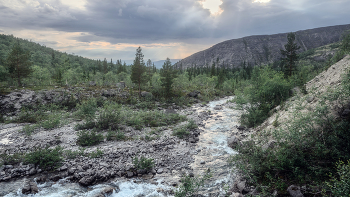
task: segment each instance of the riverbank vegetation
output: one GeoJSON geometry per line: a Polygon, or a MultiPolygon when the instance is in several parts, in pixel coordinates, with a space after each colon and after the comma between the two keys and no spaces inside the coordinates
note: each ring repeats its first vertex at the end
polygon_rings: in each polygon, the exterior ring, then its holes
{"type": "Polygon", "coordinates": [[[245,112],[241,118],[241,122],[249,126],[258,126],[266,120],[274,112],[274,108],[280,105],[280,110],[287,110],[286,101],[290,96],[294,96],[295,111],[290,115],[291,119],[281,125],[273,123],[276,128],[269,130],[261,130],[249,140],[243,142],[237,146],[238,154],[232,157],[231,161],[251,184],[257,186],[262,196],[269,196],[275,191],[282,195],[287,193],[287,187],[293,184],[300,186],[303,194],[313,196],[349,196],[348,172],[346,171],[350,157],[349,118],[340,116],[348,105],[350,93],[350,74],[348,70],[344,75],[340,85],[337,89],[332,89],[321,95],[314,93],[311,88],[308,93],[305,88],[303,93],[311,96],[299,96],[288,91],[299,84],[304,84],[318,73],[326,69],[349,53],[350,33],[343,40],[334,56],[322,65],[316,67],[301,65],[295,77],[283,78],[283,73],[273,70],[269,67],[254,68],[253,73],[254,77],[249,82],[249,86],[242,88],[235,100],[245,112]],[[317,99],[318,104],[305,112],[302,103],[308,103],[307,98],[317,99]],[[310,70],[306,76],[304,70],[310,70]],[[300,79],[306,80],[300,83],[300,79]]]}

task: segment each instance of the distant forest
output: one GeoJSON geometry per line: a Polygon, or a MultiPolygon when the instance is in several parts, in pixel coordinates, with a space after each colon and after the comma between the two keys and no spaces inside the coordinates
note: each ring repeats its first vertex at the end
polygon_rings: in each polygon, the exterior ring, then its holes
{"type": "MultiPolygon", "coordinates": [[[[124,65],[120,59],[113,63],[112,59],[108,60],[106,58],[103,60],[93,60],[76,55],[58,51],[53,49],[25,39],[17,38],[12,35],[8,35],[0,34],[0,82],[4,85],[17,85],[16,80],[12,80],[7,72],[5,65],[6,65],[6,60],[13,47],[16,42],[19,42],[21,48],[25,51],[29,51],[30,56],[30,60],[32,63],[32,71],[31,76],[23,79],[23,85],[41,85],[68,84],[72,84],[83,83],[89,81],[95,81],[99,84],[108,83],[117,82],[117,75],[123,72],[126,73],[130,69],[124,62],[124,65]]],[[[119,76],[118,79],[123,80],[123,76],[119,76]]]]}

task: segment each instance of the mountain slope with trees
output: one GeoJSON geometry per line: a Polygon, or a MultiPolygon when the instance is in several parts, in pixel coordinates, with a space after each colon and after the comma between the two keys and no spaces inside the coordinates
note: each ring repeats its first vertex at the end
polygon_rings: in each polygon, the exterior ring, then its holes
{"type": "MultiPolygon", "coordinates": [[[[228,40],[217,44],[205,50],[196,53],[182,60],[175,65],[178,67],[182,68],[195,67],[193,66],[202,67],[211,66],[212,64],[217,62],[218,65],[228,67],[242,67],[243,64],[248,65],[261,65],[271,63],[281,58],[280,51],[287,42],[287,33],[280,33],[282,34],[266,35],[262,35],[250,36],[237,39],[228,40]]],[[[296,34],[296,39],[297,43],[301,48],[298,52],[303,52],[312,49],[340,41],[345,31],[350,29],[350,24],[346,25],[342,25],[326,27],[297,31],[296,34]]]]}

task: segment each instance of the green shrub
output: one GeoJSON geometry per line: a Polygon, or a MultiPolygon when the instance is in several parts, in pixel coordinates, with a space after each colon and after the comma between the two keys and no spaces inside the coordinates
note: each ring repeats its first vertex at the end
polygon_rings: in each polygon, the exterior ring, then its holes
{"type": "Polygon", "coordinates": [[[24,154],[22,153],[15,153],[11,155],[9,154],[5,154],[5,153],[0,155],[0,159],[3,161],[1,163],[5,165],[12,165],[22,162],[24,158],[24,154]]]}
{"type": "Polygon", "coordinates": [[[100,129],[109,129],[109,128],[113,129],[117,129],[120,122],[120,111],[119,107],[118,109],[109,108],[108,106],[104,108],[104,109],[100,114],[97,119],[96,123],[96,127],[100,129]]]}
{"type": "Polygon", "coordinates": [[[282,72],[278,72],[272,69],[268,65],[263,67],[256,67],[253,69],[252,76],[250,81],[250,85],[244,89],[243,95],[237,97],[234,101],[240,101],[241,106],[246,110],[241,117],[241,123],[249,127],[254,127],[258,125],[264,121],[269,115],[270,110],[272,109],[288,98],[289,98],[289,91],[292,87],[290,83],[284,78],[284,74],[282,72]],[[245,103],[250,103],[247,105],[241,105],[245,103]]]}
{"type": "Polygon", "coordinates": [[[337,175],[330,175],[330,182],[326,182],[326,184],[329,188],[332,194],[332,196],[346,197],[350,196],[350,159],[346,165],[343,161],[341,161],[336,164],[337,170],[337,175]]]}
{"type": "Polygon", "coordinates": [[[29,153],[25,155],[25,162],[28,163],[38,165],[43,169],[46,170],[55,169],[61,166],[63,160],[62,156],[62,152],[63,152],[61,147],[58,146],[53,149],[50,149],[47,147],[43,149],[39,149],[33,152],[29,153]]]}
{"type": "Polygon", "coordinates": [[[189,120],[189,122],[186,126],[186,128],[190,130],[198,128],[198,126],[195,122],[194,120],[189,120]]]}
{"type": "Polygon", "coordinates": [[[79,123],[75,125],[74,129],[77,130],[92,129],[96,128],[96,123],[92,121],[86,121],[85,123],[79,124],[79,123]]]}
{"type": "Polygon", "coordinates": [[[103,151],[97,148],[97,150],[95,151],[91,151],[93,152],[89,153],[89,157],[92,158],[97,158],[102,157],[103,153],[103,151]]]}
{"type": "Polygon", "coordinates": [[[190,134],[188,130],[184,127],[182,127],[174,129],[172,135],[176,136],[181,139],[182,139],[189,135],[190,134]]]}
{"type": "Polygon", "coordinates": [[[82,130],[78,132],[78,136],[77,143],[78,144],[82,146],[90,146],[99,144],[103,139],[104,138],[102,134],[98,134],[94,131],[93,131],[82,130]]]}
{"type": "Polygon", "coordinates": [[[61,116],[57,114],[52,114],[54,115],[49,115],[47,120],[43,121],[41,124],[41,126],[45,129],[51,129],[58,128],[60,126],[61,122],[61,116]]]}
{"type": "Polygon", "coordinates": [[[28,136],[30,136],[35,130],[36,129],[40,126],[36,125],[25,125],[22,130],[22,132],[26,134],[28,136]]]}
{"type": "Polygon", "coordinates": [[[63,153],[64,157],[66,157],[68,159],[74,159],[79,156],[83,156],[85,155],[84,150],[85,152],[85,148],[79,148],[79,150],[75,151],[69,150],[65,150],[63,153]]]}
{"type": "Polygon", "coordinates": [[[5,121],[5,119],[1,113],[0,115],[0,123],[4,123],[5,121]]]}
{"type": "Polygon", "coordinates": [[[77,106],[78,110],[76,114],[78,117],[87,119],[88,120],[93,120],[95,116],[95,114],[97,110],[97,101],[93,98],[84,102],[80,105],[77,106]]]}
{"type": "Polygon", "coordinates": [[[146,170],[148,171],[152,169],[155,163],[154,162],[152,158],[146,158],[143,156],[142,155],[139,159],[138,156],[135,156],[133,159],[133,163],[135,168],[139,170],[146,170]]]}
{"type": "Polygon", "coordinates": [[[120,131],[110,131],[107,133],[106,140],[111,141],[115,140],[117,141],[121,141],[126,139],[126,137],[124,133],[120,131]]]}
{"type": "Polygon", "coordinates": [[[201,187],[203,187],[206,180],[210,179],[212,176],[212,175],[208,170],[201,178],[199,177],[192,177],[188,176],[188,175],[181,178],[181,184],[178,189],[179,190],[175,191],[175,197],[185,197],[196,196],[196,195],[201,187]]]}

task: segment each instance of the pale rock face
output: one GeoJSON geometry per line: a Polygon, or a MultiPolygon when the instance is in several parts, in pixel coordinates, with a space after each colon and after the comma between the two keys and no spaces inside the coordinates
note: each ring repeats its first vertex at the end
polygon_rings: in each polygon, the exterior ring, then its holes
{"type": "MultiPolygon", "coordinates": [[[[283,34],[251,36],[237,39],[228,40],[217,44],[205,50],[196,53],[182,60],[176,64],[179,68],[182,63],[182,68],[192,67],[192,65],[203,66],[212,66],[212,63],[217,61],[219,57],[219,65],[223,64],[236,67],[239,67],[243,61],[252,65],[268,63],[272,62],[280,58],[280,49],[284,49],[284,46],[287,42],[287,33],[281,33],[283,34]]],[[[296,34],[296,42],[301,47],[300,51],[304,51],[340,41],[341,37],[345,30],[350,30],[350,25],[340,25],[338,26],[325,27],[307,30],[297,31],[296,34]]],[[[315,57],[316,59],[321,61],[325,57],[315,57]]]]}

